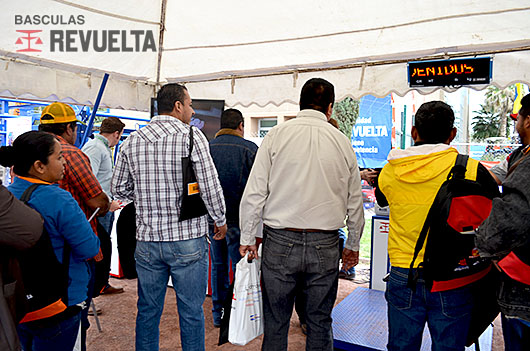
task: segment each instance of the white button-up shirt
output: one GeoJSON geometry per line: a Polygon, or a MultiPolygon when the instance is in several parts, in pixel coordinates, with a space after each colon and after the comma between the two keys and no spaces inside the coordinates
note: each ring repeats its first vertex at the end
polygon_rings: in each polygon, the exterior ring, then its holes
{"type": "Polygon", "coordinates": [[[301,110],[296,117],[271,129],[264,139],[259,149],[240,204],[241,245],[254,245],[261,218],[265,225],[276,229],[285,228],[335,230],[344,226],[345,217],[349,233],[345,247],[355,251],[359,251],[359,242],[364,226],[364,213],[361,189],[361,179],[354,151],[348,138],[328,122],[324,114],[315,110],[301,110]]]}

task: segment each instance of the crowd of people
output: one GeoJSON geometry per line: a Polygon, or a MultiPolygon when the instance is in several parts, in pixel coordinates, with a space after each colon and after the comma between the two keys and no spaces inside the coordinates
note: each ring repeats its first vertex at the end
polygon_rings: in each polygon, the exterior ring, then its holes
{"type": "MultiPolygon", "coordinates": [[[[188,90],[181,84],[165,84],[157,94],[158,113],[145,127],[133,132],[122,143],[114,166],[112,148],[120,142],[125,125],[116,117],[105,118],[98,133],[81,150],[74,146],[78,121],[71,106],[55,102],[43,110],[38,131],[22,133],[11,146],[0,148],[0,165],[13,168],[14,183],[0,189],[0,287],[0,350],[86,350],[87,308],[97,294],[124,292],[108,283],[111,250],[110,238],[115,212],[124,203],[134,203],[136,235],[135,259],[138,291],[135,350],[159,350],[159,325],[169,278],[176,294],[182,350],[205,351],[205,321],[203,307],[208,278],[208,251],[212,260],[212,315],[215,328],[220,326],[223,304],[229,292],[229,273],[243,256],[258,257],[258,243],[262,243],[261,278],[264,332],[262,350],[287,350],[290,319],[295,305],[306,336],[306,350],[333,350],[332,311],[337,295],[339,276],[352,278],[359,259],[359,245],[365,222],[360,179],[376,183],[377,202],[391,211],[388,250],[391,265],[385,296],[388,306],[388,350],[420,350],[425,323],[430,331],[434,350],[464,350],[476,297],[475,283],[435,292],[424,278],[422,265],[412,265],[415,245],[432,202],[459,155],[450,145],[456,134],[453,109],[441,101],[425,103],[417,111],[411,133],[415,146],[392,150],[380,174],[370,169],[360,172],[350,140],[333,125],[332,114],[335,97],[332,83],[316,77],[304,83],[300,96],[300,111],[295,118],[270,130],[259,147],[244,138],[244,119],[240,110],[228,109],[222,113],[218,134],[210,141],[190,123],[195,111],[188,90]],[[49,237],[55,255],[67,272],[67,293],[63,299],[38,311],[25,314],[22,301],[31,299],[17,283],[17,254],[35,245],[44,237],[49,237]],[[408,283],[413,269],[416,278],[414,289],[408,283]]],[[[475,232],[479,255],[490,258],[499,272],[496,286],[507,351],[530,349],[530,195],[528,146],[530,142],[530,95],[526,95],[517,117],[516,128],[524,145],[509,158],[503,176],[495,178],[480,162],[469,159],[465,177],[496,193],[489,216],[475,232]],[[500,195],[496,179],[503,187],[500,195]]],[[[423,251],[416,262],[422,262],[423,251]]]]}

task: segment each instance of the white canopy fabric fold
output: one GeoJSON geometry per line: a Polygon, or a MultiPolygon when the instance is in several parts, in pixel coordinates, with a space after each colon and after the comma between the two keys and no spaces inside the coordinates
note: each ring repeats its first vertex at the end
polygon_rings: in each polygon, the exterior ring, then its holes
{"type": "MultiPolygon", "coordinates": [[[[412,60],[489,56],[493,58],[493,84],[501,88],[516,82],[530,83],[530,24],[525,19],[530,17],[530,5],[527,0],[486,1],[464,0],[414,0],[403,2],[387,0],[358,1],[338,0],[328,3],[315,0],[272,0],[265,2],[197,0],[186,4],[175,0],[115,0],[27,0],[9,2],[0,15],[0,19],[4,25],[0,39],[0,96],[15,97],[31,96],[41,100],[57,100],[89,105],[95,101],[104,72],[111,74],[101,103],[104,107],[148,110],[158,84],[169,82],[185,83],[194,98],[224,99],[228,106],[263,106],[297,102],[300,88],[307,79],[318,76],[329,80],[335,85],[337,100],[348,96],[356,98],[369,94],[382,97],[391,92],[403,95],[410,90],[407,81],[407,61],[412,60]]],[[[418,90],[426,94],[437,88],[418,90]]],[[[480,90],[486,86],[473,86],[480,90]]]]}

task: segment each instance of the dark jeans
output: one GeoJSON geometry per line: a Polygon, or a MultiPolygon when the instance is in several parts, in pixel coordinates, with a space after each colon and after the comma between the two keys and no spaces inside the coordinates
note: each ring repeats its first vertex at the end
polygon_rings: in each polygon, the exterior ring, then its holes
{"type": "Polygon", "coordinates": [[[45,327],[39,326],[34,326],[30,323],[23,323],[18,325],[17,330],[23,349],[29,351],[69,351],[73,350],[79,332],[80,318],[80,313],[78,313],[73,316],[64,320],[45,327]]]}
{"type": "Polygon", "coordinates": [[[210,251],[212,263],[211,274],[212,300],[213,305],[212,312],[214,324],[220,325],[221,321],[221,313],[228,291],[230,283],[229,275],[230,269],[230,263],[235,276],[236,265],[242,257],[239,252],[240,240],[240,230],[238,226],[229,224],[227,230],[225,239],[221,240],[217,240],[213,239],[213,225],[210,226],[210,238],[211,240],[210,251]]]}
{"type": "Polygon", "coordinates": [[[401,350],[406,351],[420,350],[424,327],[427,322],[431,336],[433,351],[464,350],[470,322],[473,303],[472,290],[470,286],[441,292],[431,292],[425,285],[421,272],[417,283],[415,292],[407,287],[408,269],[395,267],[391,267],[390,275],[385,294],[388,307],[388,324],[389,334],[387,347],[389,351],[401,350]]]}
{"type": "Polygon", "coordinates": [[[99,296],[101,292],[108,284],[109,280],[109,276],[111,265],[112,244],[111,241],[110,234],[108,233],[100,222],[98,217],[97,231],[100,242],[100,247],[103,255],[103,259],[95,263],[94,297],[99,296]]]}
{"type": "Polygon", "coordinates": [[[505,350],[508,351],[517,351],[530,350],[530,323],[517,318],[508,318],[502,313],[502,327],[504,340],[505,350]]]}
{"type": "Polygon", "coordinates": [[[86,306],[81,312],[81,343],[82,351],[86,351],[86,339],[87,331],[90,327],[90,323],[88,317],[88,311],[90,307],[91,302],[94,295],[95,268],[95,261],[92,259],[88,260],[88,264],[90,272],[90,278],[88,284],[86,306]]]}
{"type": "Polygon", "coordinates": [[[308,233],[274,229],[264,225],[264,233],[262,259],[262,284],[264,319],[264,335],[262,350],[269,351],[276,351],[287,350],[288,330],[297,288],[300,287],[304,298],[305,317],[307,326],[306,350],[333,350],[332,323],[331,312],[337,295],[339,254],[338,245],[338,233],[308,233]]]}

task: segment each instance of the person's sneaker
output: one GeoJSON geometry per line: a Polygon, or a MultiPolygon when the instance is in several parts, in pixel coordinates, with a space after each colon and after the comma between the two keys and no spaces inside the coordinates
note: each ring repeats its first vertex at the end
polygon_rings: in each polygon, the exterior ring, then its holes
{"type": "Polygon", "coordinates": [[[349,273],[341,269],[339,273],[339,278],[349,280],[351,281],[355,279],[355,272],[351,273],[349,273]]]}
{"type": "Polygon", "coordinates": [[[104,294],[108,295],[113,294],[119,294],[124,292],[124,289],[121,287],[114,287],[109,284],[108,284],[101,290],[100,294],[104,294]]]}

